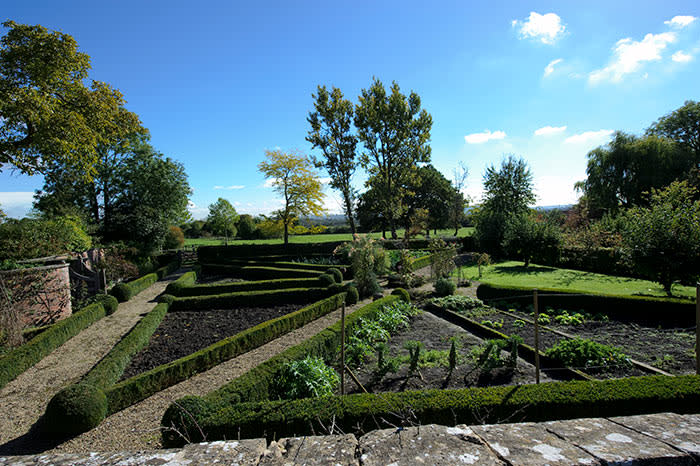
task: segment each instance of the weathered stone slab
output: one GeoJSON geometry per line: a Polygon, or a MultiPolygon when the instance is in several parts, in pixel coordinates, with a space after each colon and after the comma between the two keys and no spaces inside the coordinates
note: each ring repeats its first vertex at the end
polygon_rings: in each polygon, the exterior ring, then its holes
{"type": "Polygon", "coordinates": [[[510,463],[520,465],[589,465],[598,464],[598,460],[580,448],[559,438],[545,429],[541,424],[531,423],[520,423],[516,424],[506,424],[471,426],[472,430],[477,434],[495,451],[510,463]]]}
{"type": "Polygon", "coordinates": [[[342,435],[314,436],[282,439],[278,442],[271,442],[260,462],[260,466],[305,465],[360,465],[355,456],[359,442],[353,434],[342,435]]]}
{"type": "Polygon", "coordinates": [[[671,445],[677,448],[700,457],[700,415],[686,415],[684,416],[673,413],[661,413],[657,414],[615,417],[610,420],[642,433],[658,439],[671,445]]]}
{"type": "Polygon", "coordinates": [[[545,427],[551,432],[578,446],[607,464],[679,465],[691,465],[696,464],[691,456],[672,448],[664,443],[602,418],[592,418],[561,421],[553,421],[544,423],[545,427]]]}
{"type": "Polygon", "coordinates": [[[266,441],[262,439],[235,441],[221,441],[188,445],[181,449],[174,449],[146,452],[110,453],[68,454],[34,455],[28,456],[0,457],[0,465],[43,465],[70,466],[78,464],[90,466],[105,465],[112,466],[151,465],[175,465],[186,464],[192,466],[215,464],[238,465],[257,465],[266,447],[266,441]]]}
{"type": "Polygon", "coordinates": [[[433,425],[419,426],[400,430],[392,429],[373,431],[360,438],[361,461],[364,466],[385,465],[396,466],[421,464],[442,465],[474,464],[483,465],[504,465],[497,457],[474,433],[471,429],[463,425],[452,427],[433,425]]]}

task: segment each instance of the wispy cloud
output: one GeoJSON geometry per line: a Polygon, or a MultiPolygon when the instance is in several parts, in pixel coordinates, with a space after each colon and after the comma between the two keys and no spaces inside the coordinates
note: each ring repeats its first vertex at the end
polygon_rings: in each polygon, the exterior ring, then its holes
{"type": "Polygon", "coordinates": [[[464,136],[465,142],[469,144],[480,144],[488,142],[490,140],[500,140],[506,138],[506,133],[503,131],[498,131],[492,132],[489,130],[485,130],[484,132],[478,133],[474,133],[464,136]]]}
{"type": "Polygon", "coordinates": [[[676,51],[672,56],[672,60],[675,62],[681,63],[685,63],[690,62],[693,58],[693,56],[689,54],[682,51],[676,51]]]}
{"type": "Polygon", "coordinates": [[[534,131],[534,136],[548,136],[562,133],[567,130],[567,126],[556,127],[548,126],[544,126],[534,131]]]}
{"type": "Polygon", "coordinates": [[[666,32],[658,34],[648,34],[640,41],[636,41],[630,38],[622,39],[618,41],[613,49],[613,58],[607,67],[594,71],[589,74],[589,83],[596,84],[604,81],[619,82],[627,75],[639,71],[645,62],[657,61],[662,58],[661,53],[666,49],[668,45],[676,41],[677,38],[675,32],[666,32]]]}
{"type": "Polygon", "coordinates": [[[588,131],[570,136],[564,140],[564,143],[569,144],[601,144],[608,141],[609,137],[614,133],[614,130],[601,129],[597,131],[588,131]]]}
{"type": "Polygon", "coordinates": [[[556,13],[548,13],[543,15],[535,12],[530,12],[529,17],[525,21],[513,20],[511,25],[519,30],[520,39],[528,38],[540,41],[545,44],[552,44],[564,34],[566,27],[561,23],[561,19],[556,13]]]}
{"type": "Polygon", "coordinates": [[[683,28],[689,25],[695,21],[698,17],[683,15],[678,15],[669,20],[665,21],[664,24],[677,28],[683,28]]]}
{"type": "Polygon", "coordinates": [[[218,186],[214,186],[213,189],[218,190],[237,190],[244,189],[245,187],[245,185],[238,185],[222,186],[216,185],[218,186]]]}
{"type": "Polygon", "coordinates": [[[272,188],[276,182],[277,180],[278,179],[269,178],[267,179],[266,179],[262,186],[263,187],[268,188],[272,188]]]}
{"type": "Polygon", "coordinates": [[[319,179],[319,181],[322,183],[320,184],[326,185],[330,184],[332,180],[332,178],[328,177],[324,177],[319,179]]]}
{"type": "Polygon", "coordinates": [[[560,58],[558,59],[553,60],[545,67],[544,72],[544,77],[546,77],[550,75],[554,72],[555,66],[559,63],[563,61],[564,60],[560,58]]]}

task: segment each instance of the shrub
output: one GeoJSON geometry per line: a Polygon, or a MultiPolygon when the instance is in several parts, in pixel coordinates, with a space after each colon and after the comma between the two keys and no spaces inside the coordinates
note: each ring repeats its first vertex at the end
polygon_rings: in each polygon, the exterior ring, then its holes
{"type": "Polygon", "coordinates": [[[354,286],[348,286],[346,289],[347,294],[346,297],[346,303],[349,305],[356,304],[359,300],[359,293],[356,287],[354,286]]]}
{"type": "Polygon", "coordinates": [[[405,289],[399,288],[397,288],[392,291],[391,295],[395,295],[401,297],[401,299],[405,302],[410,303],[410,294],[405,289]]]}
{"type": "Polygon", "coordinates": [[[318,279],[323,287],[327,287],[332,285],[336,283],[333,276],[329,274],[324,273],[318,277],[318,279]]]}
{"type": "Polygon", "coordinates": [[[0,224],[0,259],[28,259],[63,254],[67,252],[79,252],[91,248],[91,238],[85,231],[83,223],[77,216],[65,216],[52,219],[33,219],[25,218],[20,220],[10,219],[0,224]]]}
{"type": "Polygon", "coordinates": [[[443,297],[455,294],[456,286],[454,282],[448,278],[439,278],[434,285],[435,292],[439,297],[443,297]]]}
{"type": "MultiPolygon", "coordinates": [[[[382,259],[377,257],[377,247],[372,239],[367,236],[356,236],[351,244],[349,242],[348,256],[350,260],[354,278],[354,282],[361,297],[366,297],[371,296],[381,290],[377,280],[377,273],[378,261],[382,259]]],[[[384,260],[386,260],[386,255],[384,255],[384,260]]],[[[348,247],[344,245],[342,248],[348,247]]]]}
{"type": "Polygon", "coordinates": [[[428,302],[432,304],[450,310],[458,312],[462,312],[478,308],[484,307],[485,305],[482,301],[477,298],[459,295],[452,295],[439,298],[433,298],[428,302]]]}
{"type": "Polygon", "coordinates": [[[343,275],[341,271],[339,269],[335,268],[330,268],[325,272],[328,274],[332,275],[336,283],[342,284],[343,280],[343,275]]]}
{"type": "Polygon", "coordinates": [[[76,435],[94,428],[107,416],[107,400],[103,391],[92,385],[82,383],[68,386],[57,393],[48,404],[44,418],[44,428],[51,433],[76,435]]]}
{"type": "Polygon", "coordinates": [[[550,220],[538,215],[529,213],[525,214],[510,216],[506,224],[502,246],[506,254],[520,258],[524,261],[525,266],[528,266],[531,260],[540,261],[554,261],[558,255],[561,242],[561,233],[559,227],[550,220]]]}
{"type": "Polygon", "coordinates": [[[574,339],[561,341],[547,350],[545,354],[560,361],[568,367],[593,368],[598,368],[621,365],[626,366],[630,364],[628,357],[621,352],[618,348],[598,343],[587,339],[576,338],[574,339]]]}
{"type": "Polygon", "coordinates": [[[179,227],[175,226],[170,226],[165,236],[163,248],[166,249],[177,249],[181,248],[184,244],[184,235],[182,231],[179,227]]]}
{"type": "Polygon", "coordinates": [[[503,367],[515,368],[517,364],[518,352],[518,346],[524,341],[519,336],[514,335],[506,339],[496,339],[488,340],[483,344],[472,349],[471,355],[476,367],[483,371],[489,371],[496,368],[503,367]],[[508,351],[508,356],[504,359],[502,356],[502,351],[508,351]]]}
{"type": "Polygon", "coordinates": [[[333,368],[327,366],[321,358],[315,357],[307,357],[301,360],[292,361],[284,365],[280,373],[277,381],[276,392],[279,397],[283,399],[294,399],[310,397],[316,397],[332,395],[339,385],[340,380],[338,375],[333,368]]]}
{"type": "Polygon", "coordinates": [[[429,248],[431,253],[430,258],[431,272],[434,277],[439,278],[448,277],[455,267],[456,248],[454,244],[449,245],[439,238],[436,238],[432,240],[431,239],[429,248]]]}

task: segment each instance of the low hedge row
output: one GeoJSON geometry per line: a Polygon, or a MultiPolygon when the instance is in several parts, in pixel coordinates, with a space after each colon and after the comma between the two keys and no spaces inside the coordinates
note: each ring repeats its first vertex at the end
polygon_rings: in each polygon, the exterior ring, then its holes
{"type": "MultiPolygon", "coordinates": [[[[243,402],[268,400],[271,395],[271,387],[276,375],[287,362],[310,356],[316,356],[328,360],[334,357],[341,338],[341,323],[338,322],[302,343],[286,350],[252,369],[233,381],[210,393],[203,398],[197,397],[187,397],[173,403],[166,412],[161,424],[167,428],[175,425],[179,429],[191,430],[194,425],[205,421],[204,417],[207,413],[222,410],[229,406],[243,402]]],[[[405,298],[407,294],[401,292],[405,290],[395,290],[396,294],[375,301],[346,316],[346,331],[350,332],[359,322],[360,318],[373,316],[383,306],[405,298]]],[[[164,430],[163,438],[166,445],[176,445],[181,439],[170,430],[164,430]]],[[[208,438],[209,432],[205,431],[208,438]]]]}
{"type": "Polygon", "coordinates": [[[176,260],[169,263],[153,272],[126,283],[120,283],[116,285],[110,290],[110,294],[117,298],[118,302],[126,302],[139,293],[149,287],[160,279],[161,279],[178,269],[180,263],[176,260]]]}
{"type": "Polygon", "coordinates": [[[409,270],[412,272],[417,270],[431,265],[432,255],[428,254],[414,259],[409,262],[409,270]]]}
{"type": "Polygon", "coordinates": [[[314,288],[328,286],[326,282],[318,278],[284,279],[255,281],[212,284],[196,284],[196,273],[192,271],[184,274],[174,282],[170,283],[166,289],[166,293],[178,297],[187,297],[202,296],[249,291],[276,290],[280,290],[294,288],[314,288]]]}
{"type": "MultiPolygon", "coordinates": [[[[207,441],[230,438],[274,438],[309,435],[322,431],[324,426],[335,425],[340,432],[361,434],[370,430],[406,425],[406,419],[419,424],[440,424],[444,425],[490,423],[497,423],[505,420],[530,421],[543,421],[583,417],[632,415],[660,412],[695,413],[700,405],[700,376],[691,375],[678,377],[648,376],[598,381],[572,381],[514,386],[397,392],[272,401],[233,404],[213,410],[201,399],[190,397],[180,401],[195,417],[199,428],[206,434],[207,441]]],[[[165,446],[174,446],[183,443],[176,436],[166,432],[164,438],[165,446]]],[[[189,433],[194,435],[193,442],[198,440],[198,431],[190,426],[189,433]]]]}
{"type": "MultiPolygon", "coordinates": [[[[640,296],[623,296],[585,293],[573,290],[542,288],[538,289],[539,295],[540,312],[547,307],[575,310],[583,309],[591,313],[603,313],[612,318],[623,320],[630,320],[658,325],[668,325],[686,327],[693,326],[695,322],[695,303],[677,298],[663,298],[640,296]]],[[[477,289],[477,297],[489,304],[497,305],[506,301],[506,297],[512,302],[516,302],[524,305],[532,304],[532,288],[513,286],[506,286],[486,284],[481,284],[477,289]]]]}
{"type": "Polygon", "coordinates": [[[224,309],[236,307],[256,307],[268,305],[289,304],[303,304],[326,298],[344,290],[339,286],[318,288],[303,288],[275,290],[247,291],[214,295],[182,297],[174,298],[169,311],[187,310],[185,311],[216,309],[224,309]]]}
{"type": "Polygon", "coordinates": [[[344,242],[336,241],[334,242],[310,243],[268,244],[240,244],[225,246],[201,246],[197,249],[199,261],[208,263],[215,262],[224,262],[232,259],[262,256],[299,256],[325,254],[328,255],[332,254],[335,248],[344,242]]]}
{"type": "Polygon", "coordinates": [[[0,358],[0,388],[1,388],[38,362],[75,335],[106,315],[111,314],[116,311],[118,304],[114,297],[106,295],[98,295],[98,301],[85,307],[66,318],[57,322],[31,340],[0,358]]]}
{"type": "Polygon", "coordinates": [[[134,355],[148,344],[151,336],[163,319],[168,310],[168,302],[161,302],[135,325],[109,353],[100,361],[77,383],[64,388],[60,391],[50,400],[43,418],[42,428],[46,431],[63,435],[68,434],[78,434],[96,427],[106,416],[108,412],[108,402],[104,391],[117,382],[134,355]]]}
{"type": "Polygon", "coordinates": [[[210,264],[229,265],[242,267],[243,266],[270,267],[285,269],[306,270],[318,271],[322,273],[326,272],[329,268],[336,268],[345,274],[351,273],[349,265],[333,265],[308,263],[282,260],[266,261],[261,261],[257,260],[238,259],[234,259],[226,261],[222,261],[210,262],[210,264]]]}
{"type": "Polygon", "coordinates": [[[324,273],[324,271],[297,269],[282,268],[262,266],[246,266],[202,263],[202,272],[206,274],[219,274],[237,278],[242,278],[246,280],[260,280],[290,278],[315,278],[324,273]]]}
{"type": "Polygon", "coordinates": [[[126,380],[109,388],[106,392],[110,414],[125,408],[153,394],[190,377],[198,372],[202,372],[243,353],[258,347],[337,309],[345,298],[344,293],[339,293],[292,313],[267,321],[182,358],[126,380]]]}

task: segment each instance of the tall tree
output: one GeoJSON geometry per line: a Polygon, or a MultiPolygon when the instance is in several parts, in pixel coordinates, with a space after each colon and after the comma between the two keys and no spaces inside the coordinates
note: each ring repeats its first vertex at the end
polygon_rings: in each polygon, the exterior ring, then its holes
{"type": "Polygon", "coordinates": [[[236,235],[236,224],[239,220],[239,216],[235,209],[228,200],[219,197],[218,200],[209,206],[209,213],[207,221],[212,226],[214,231],[219,235],[222,231],[225,236],[225,244],[228,245],[228,236],[230,231],[232,237],[236,235]]]}
{"type": "Polygon", "coordinates": [[[468,168],[461,161],[458,166],[454,171],[454,176],[452,181],[453,189],[453,196],[451,201],[449,204],[449,222],[455,230],[454,236],[457,236],[463,219],[465,218],[465,210],[470,200],[464,196],[463,192],[468,174],[468,168]]]}
{"type": "Polygon", "coordinates": [[[597,218],[606,212],[615,212],[621,208],[628,208],[634,205],[648,205],[648,199],[644,193],[648,192],[653,188],[660,189],[675,180],[684,179],[695,164],[693,154],[684,147],[667,138],[653,135],[639,137],[621,132],[616,132],[612,140],[606,145],[595,149],[588,153],[587,178],[581,185],[590,215],[597,218]]]}
{"type": "Polygon", "coordinates": [[[429,164],[417,169],[417,176],[413,177],[414,185],[409,185],[410,194],[405,198],[406,210],[403,220],[407,232],[412,222],[411,219],[421,210],[427,211],[428,216],[425,222],[427,237],[430,229],[436,230],[447,225],[449,217],[449,208],[454,196],[454,191],[449,180],[439,171],[429,164]]]}
{"type": "Polygon", "coordinates": [[[666,137],[678,142],[682,146],[693,152],[696,165],[700,165],[700,102],[688,100],[679,108],[657,120],[647,131],[648,134],[666,137]]]}
{"type": "Polygon", "coordinates": [[[375,78],[370,88],[362,90],[355,113],[355,125],[358,130],[358,139],[363,143],[365,150],[360,156],[361,165],[371,174],[372,187],[378,191],[382,213],[388,222],[393,238],[397,238],[396,228],[398,220],[405,209],[403,201],[407,191],[406,187],[415,174],[418,162],[430,162],[430,132],[432,125],[432,118],[425,110],[421,110],[421,99],[414,91],[407,97],[401,93],[398,83],[393,82],[388,95],[381,81],[375,78]]]}
{"type": "Polygon", "coordinates": [[[356,156],[355,151],[358,137],[352,134],[352,125],[354,110],[353,104],[344,98],[340,89],[333,87],[330,94],[325,86],[319,86],[316,95],[312,95],[315,111],[309,113],[307,120],[312,128],[305,139],[312,143],[312,148],[320,148],[323,153],[324,160],[312,159],[317,168],[325,167],[331,178],[331,186],[340,191],[343,197],[345,213],[351,228],[351,233],[356,234],[354,215],[355,191],[351,183],[356,166],[356,156]]]}
{"type": "Polygon", "coordinates": [[[358,202],[356,211],[361,231],[365,232],[378,231],[382,231],[382,237],[386,240],[386,231],[388,225],[380,207],[378,192],[372,188],[372,184],[368,183],[369,188],[358,196],[358,202]]]}
{"type": "Polygon", "coordinates": [[[498,253],[502,252],[502,243],[507,222],[511,217],[527,213],[529,205],[535,202],[536,198],[533,191],[532,175],[524,160],[510,155],[502,161],[499,169],[492,165],[487,168],[483,177],[484,187],[484,194],[481,206],[476,213],[476,236],[480,244],[487,252],[498,253]]]}
{"type": "Polygon", "coordinates": [[[258,164],[258,169],[266,178],[271,180],[273,189],[283,198],[284,207],[276,212],[284,227],[284,245],[288,244],[289,227],[299,216],[310,215],[320,215],[324,213],[322,203],[324,196],[321,190],[321,183],[312,163],[306,155],[291,153],[285,153],[280,150],[269,150],[265,152],[266,159],[258,164]]]}
{"type": "Polygon", "coordinates": [[[10,30],[0,40],[0,171],[5,163],[25,174],[43,173],[51,164],[76,167],[75,173],[86,179],[90,178],[95,172],[94,166],[98,157],[97,149],[99,145],[111,144],[116,140],[139,129],[140,123],[136,114],[122,110],[125,102],[121,93],[104,82],[94,81],[87,88],[85,84],[90,66],[90,57],[78,51],[77,42],[69,35],[55,31],[50,31],[39,25],[33,26],[7,21],[1,25],[10,30]]]}

